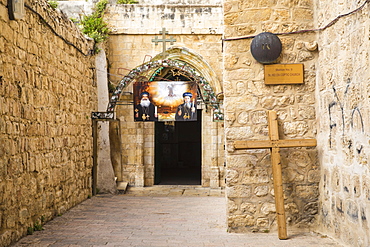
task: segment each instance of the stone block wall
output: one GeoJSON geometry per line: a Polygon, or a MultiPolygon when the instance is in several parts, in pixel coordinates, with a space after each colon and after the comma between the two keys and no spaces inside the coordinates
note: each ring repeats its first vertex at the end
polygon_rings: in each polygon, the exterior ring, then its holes
{"type": "Polygon", "coordinates": [[[92,46],[69,19],[54,10],[44,1],[25,1],[25,17],[20,20],[9,20],[6,0],[0,0],[0,199],[0,246],[6,246],[23,236],[36,225],[42,224],[88,198],[91,192],[92,143],[91,112],[96,110],[96,90],[94,79],[92,56],[88,55],[92,46]]]}
{"type": "MultiPolygon", "coordinates": [[[[193,60],[204,61],[213,69],[216,87],[213,89],[218,93],[222,92],[221,82],[222,78],[222,5],[216,1],[192,1],[189,5],[187,1],[169,2],[165,5],[157,1],[145,1],[144,3],[131,5],[114,4],[108,5],[105,17],[112,31],[108,43],[108,55],[110,80],[115,86],[131,70],[155,57],[162,52],[163,47],[161,43],[157,45],[152,41],[155,37],[162,38],[159,33],[164,27],[168,32],[167,39],[171,36],[177,41],[171,46],[183,49],[184,56],[195,53],[200,56],[193,60]]],[[[155,138],[154,123],[134,123],[133,116],[132,96],[120,96],[123,104],[116,107],[117,116],[120,120],[121,135],[120,139],[122,143],[120,149],[121,159],[123,180],[128,182],[132,186],[150,186],[154,184],[154,144],[155,138]]],[[[202,134],[202,186],[210,186],[210,176],[222,177],[224,173],[223,127],[221,123],[212,123],[211,111],[204,111],[202,115],[203,119],[202,134]],[[219,167],[212,170],[211,167],[219,167]],[[217,137],[213,136],[216,132],[217,137]]],[[[128,92],[134,91],[131,84],[123,91],[128,92]]],[[[223,178],[215,184],[224,185],[223,178]]],[[[166,43],[166,48],[171,47],[170,43],[166,43]]]]}
{"type": "MultiPolygon", "coordinates": [[[[276,230],[276,217],[270,151],[262,149],[252,150],[235,150],[233,144],[237,140],[268,140],[267,110],[275,110],[278,116],[279,132],[280,139],[286,139],[315,138],[316,130],[315,95],[316,61],[318,57],[315,34],[311,33],[297,34],[289,34],[289,32],[306,29],[310,29],[314,27],[313,2],[304,0],[296,0],[278,1],[274,0],[258,1],[249,0],[245,1],[233,1],[225,0],[224,5],[224,33],[226,39],[243,37],[243,39],[224,41],[224,72],[223,76],[225,99],[224,103],[225,113],[226,163],[227,172],[226,179],[226,192],[228,199],[228,224],[230,231],[235,232],[257,231],[261,232],[276,230]],[[282,43],[282,53],[275,63],[281,64],[301,63],[304,67],[304,83],[296,85],[264,85],[264,66],[255,60],[251,54],[250,45],[253,38],[247,36],[253,36],[263,32],[280,33],[287,33],[278,36],[282,43]]],[[[318,212],[318,206],[320,173],[317,148],[290,148],[281,150],[283,185],[288,232],[293,227],[300,227],[308,229],[313,226],[318,212]]]]}
{"type": "MultiPolygon", "coordinates": [[[[148,61],[155,56],[162,52],[162,43],[156,45],[152,41],[155,37],[162,38],[159,33],[164,27],[168,32],[167,39],[171,36],[177,41],[172,45],[179,47],[184,47],[200,54],[216,72],[218,81],[222,81],[222,58],[221,54],[222,50],[221,42],[222,34],[222,10],[221,5],[207,5],[205,1],[202,5],[189,6],[179,5],[123,5],[119,4],[113,5],[109,5],[105,17],[112,31],[109,41],[109,52],[108,57],[110,64],[110,70],[112,74],[119,75],[126,75],[130,70],[143,63],[148,61]]],[[[119,77],[112,77],[111,81],[119,81],[119,77]]],[[[171,46],[168,41],[165,47],[169,48],[171,46]]]]}
{"type": "Polygon", "coordinates": [[[338,16],[356,10],[364,4],[362,8],[350,15],[341,18],[332,26],[321,32],[319,36],[319,47],[320,55],[317,68],[317,89],[318,141],[319,159],[322,169],[320,192],[320,200],[322,205],[320,209],[321,230],[350,246],[370,246],[370,175],[369,171],[370,147],[370,88],[369,51],[370,47],[369,34],[370,20],[369,22],[370,6],[364,1],[316,1],[317,17],[317,26],[323,27],[338,16]]]}

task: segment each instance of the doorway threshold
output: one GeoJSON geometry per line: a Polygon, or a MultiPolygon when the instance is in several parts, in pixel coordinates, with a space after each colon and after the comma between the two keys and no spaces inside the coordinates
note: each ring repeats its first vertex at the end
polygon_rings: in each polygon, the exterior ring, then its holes
{"type": "Polygon", "coordinates": [[[124,195],[131,196],[153,196],[151,197],[160,196],[168,197],[175,196],[195,196],[199,197],[216,196],[222,197],[225,196],[225,192],[224,188],[217,188],[203,187],[200,185],[154,185],[149,187],[128,187],[124,195]]]}

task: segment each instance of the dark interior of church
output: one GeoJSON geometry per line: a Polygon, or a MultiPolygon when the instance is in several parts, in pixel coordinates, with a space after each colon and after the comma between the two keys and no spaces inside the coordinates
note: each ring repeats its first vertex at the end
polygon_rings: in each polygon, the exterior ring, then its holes
{"type": "Polygon", "coordinates": [[[201,185],[201,114],[201,110],[198,110],[197,121],[188,121],[184,122],[180,121],[170,122],[156,122],[155,133],[155,184],[160,185],[201,185]]]}

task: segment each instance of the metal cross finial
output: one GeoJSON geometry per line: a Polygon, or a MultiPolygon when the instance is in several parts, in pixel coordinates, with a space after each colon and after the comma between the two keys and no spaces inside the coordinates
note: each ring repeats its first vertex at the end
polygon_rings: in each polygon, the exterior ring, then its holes
{"type": "Polygon", "coordinates": [[[170,42],[170,43],[172,46],[175,41],[176,43],[176,39],[173,38],[173,36],[170,36],[170,39],[166,39],[166,34],[168,34],[168,30],[167,32],[165,28],[162,28],[162,31],[159,32],[159,34],[162,34],[162,39],[158,39],[158,36],[155,36],[155,39],[152,39],[152,42],[155,42],[155,45],[158,45],[159,42],[162,42],[163,44],[163,51],[162,53],[164,54],[166,50],[166,42],[170,42]]]}

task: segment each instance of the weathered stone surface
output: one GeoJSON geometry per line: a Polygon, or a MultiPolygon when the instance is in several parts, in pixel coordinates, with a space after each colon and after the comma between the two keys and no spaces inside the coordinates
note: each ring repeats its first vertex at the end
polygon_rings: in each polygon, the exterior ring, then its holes
{"type": "Polygon", "coordinates": [[[227,187],[226,189],[226,193],[228,194],[230,198],[234,198],[249,197],[251,196],[251,187],[249,186],[241,185],[237,185],[235,186],[227,187]]]}
{"type": "Polygon", "coordinates": [[[229,225],[232,225],[232,227],[237,227],[235,228],[242,227],[250,227],[255,225],[255,218],[251,215],[231,215],[233,216],[229,216],[228,219],[229,225]],[[230,224],[231,223],[233,224],[230,224]]]}
{"type": "Polygon", "coordinates": [[[317,186],[315,187],[308,185],[299,185],[295,187],[297,188],[296,189],[297,195],[298,197],[310,200],[313,200],[318,197],[318,188],[317,186]]]}
{"type": "Polygon", "coordinates": [[[229,139],[233,139],[233,140],[237,139],[242,140],[248,139],[253,136],[253,133],[250,126],[246,127],[240,127],[226,128],[225,130],[225,134],[227,134],[228,138],[229,139]]]}
{"type": "Polygon", "coordinates": [[[267,195],[269,191],[269,187],[266,185],[264,186],[256,186],[256,188],[254,190],[254,194],[259,197],[264,196],[266,196],[267,195]]]}
{"type": "Polygon", "coordinates": [[[276,212],[275,205],[274,203],[264,203],[261,208],[261,213],[265,215],[270,215],[268,214],[274,213],[276,212]]]}
{"type": "Polygon", "coordinates": [[[256,226],[261,227],[259,228],[264,228],[268,229],[269,227],[269,219],[267,218],[258,218],[256,222],[256,226]]]}
{"type": "MultiPolygon", "coordinates": [[[[315,44],[315,36],[310,32],[303,35],[280,35],[284,51],[275,63],[304,63],[304,83],[300,85],[274,85],[268,86],[264,84],[264,67],[253,58],[248,48],[252,39],[244,39],[224,42],[225,61],[224,65],[225,109],[226,114],[225,129],[225,136],[228,143],[226,151],[227,169],[227,185],[232,195],[227,194],[232,201],[234,210],[230,211],[228,223],[231,230],[236,232],[247,231],[260,231],[276,228],[275,211],[275,205],[273,194],[271,160],[268,150],[233,150],[232,143],[236,140],[268,140],[267,110],[273,110],[278,112],[279,133],[280,139],[303,138],[312,138],[316,132],[315,79],[317,56],[317,50],[315,44]],[[237,190],[241,185],[250,188],[250,197],[239,200],[244,195],[237,190]],[[253,221],[249,218],[240,215],[254,215],[253,221]],[[250,204],[259,205],[251,208],[250,204]]],[[[225,37],[238,37],[257,34],[263,32],[290,32],[312,27],[314,9],[312,1],[285,0],[281,1],[268,0],[264,1],[246,1],[238,2],[226,0],[225,5],[225,37]]],[[[284,193],[287,219],[290,225],[298,225],[302,223],[315,224],[312,215],[318,212],[308,205],[307,200],[315,206],[319,196],[318,189],[318,183],[320,179],[320,170],[317,165],[316,150],[285,149],[280,151],[282,158],[284,193]]]]}
{"type": "Polygon", "coordinates": [[[40,16],[27,9],[24,19],[19,21],[9,21],[5,0],[0,2],[0,75],[0,233],[0,246],[7,246],[12,242],[27,234],[27,228],[51,219],[91,196],[92,136],[90,113],[96,110],[96,89],[93,85],[94,78],[92,56],[85,56],[93,46],[71,21],[64,16],[50,8],[46,1],[26,1],[29,7],[36,11],[40,16]],[[53,30],[61,36],[54,35],[53,30]]]}

